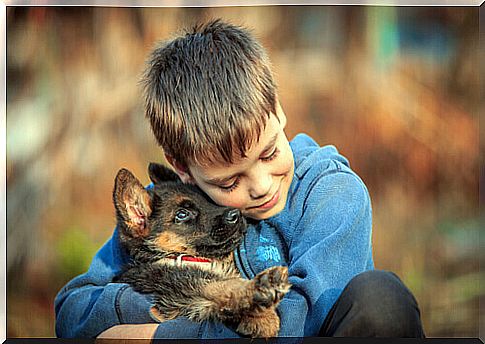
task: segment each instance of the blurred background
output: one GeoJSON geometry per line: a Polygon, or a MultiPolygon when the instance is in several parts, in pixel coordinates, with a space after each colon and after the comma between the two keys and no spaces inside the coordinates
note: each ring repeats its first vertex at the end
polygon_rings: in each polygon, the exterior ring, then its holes
{"type": "Polygon", "coordinates": [[[94,254],[111,235],[115,222],[111,195],[115,174],[122,166],[131,169],[144,183],[148,183],[146,168],[149,161],[164,161],[143,115],[139,80],[146,56],[156,42],[200,20],[218,17],[249,27],[268,50],[279,87],[279,95],[288,119],[287,132],[289,138],[300,132],[307,132],[321,145],[334,144],[368,185],[373,203],[374,225],[373,243],[376,268],[395,271],[414,293],[421,307],[423,323],[428,336],[477,337],[485,321],[479,319],[484,274],[479,269],[484,236],[479,234],[483,225],[479,212],[479,137],[478,114],[481,95],[479,88],[479,8],[336,6],[260,6],[254,7],[183,8],[23,7],[7,7],[7,337],[54,337],[53,299],[60,288],[72,278],[86,270],[94,254]]]}

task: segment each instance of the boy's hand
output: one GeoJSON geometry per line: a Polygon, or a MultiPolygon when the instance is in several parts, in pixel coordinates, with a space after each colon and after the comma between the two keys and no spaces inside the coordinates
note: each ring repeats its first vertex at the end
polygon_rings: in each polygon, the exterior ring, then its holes
{"type": "Polygon", "coordinates": [[[154,323],[148,324],[130,324],[120,325],[114,326],[106,330],[99,335],[96,339],[95,344],[111,344],[118,343],[122,344],[125,343],[124,339],[131,344],[140,344],[151,343],[151,341],[157,328],[158,324],[154,323]]]}

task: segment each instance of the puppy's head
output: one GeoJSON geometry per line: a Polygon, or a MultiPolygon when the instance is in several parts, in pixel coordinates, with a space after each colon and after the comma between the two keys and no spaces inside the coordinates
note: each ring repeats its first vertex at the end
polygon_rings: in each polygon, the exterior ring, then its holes
{"type": "Polygon", "coordinates": [[[174,172],[163,165],[153,163],[149,164],[149,175],[154,185],[153,189],[146,190],[136,177],[126,169],[121,169],[116,176],[113,197],[121,240],[134,255],[143,254],[142,260],[156,259],[174,253],[211,258],[223,258],[230,254],[240,243],[246,229],[246,223],[238,209],[217,206],[195,186],[184,184],[174,172]]]}

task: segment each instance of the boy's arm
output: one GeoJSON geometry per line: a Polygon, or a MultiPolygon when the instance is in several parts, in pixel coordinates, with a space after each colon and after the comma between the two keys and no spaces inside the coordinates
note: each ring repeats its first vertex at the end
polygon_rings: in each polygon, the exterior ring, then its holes
{"type": "Polygon", "coordinates": [[[108,329],[98,336],[96,342],[98,344],[102,344],[105,338],[107,343],[112,343],[116,339],[147,339],[146,343],[151,343],[151,339],[182,339],[213,338],[211,339],[237,338],[241,337],[237,333],[220,323],[206,321],[202,323],[196,323],[184,318],[179,318],[158,324],[130,324],[118,325],[108,329]]]}
{"type": "MultiPolygon", "coordinates": [[[[371,206],[367,190],[361,181],[350,173],[341,172],[323,176],[317,181],[308,195],[302,217],[297,225],[290,247],[289,278],[293,288],[285,297],[278,308],[281,320],[280,336],[292,336],[317,335],[327,313],[340,294],[342,290],[352,277],[373,267],[368,264],[371,259],[371,206]]],[[[136,324],[153,322],[149,314],[150,302],[149,296],[140,294],[125,284],[110,283],[111,279],[120,270],[120,254],[114,232],[113,237],[96,255],[88,272],[69,282],[59,293],[55,300],[56,320],[56,334],[61,337],[78,337],[91,338],[114,326],[122,324],[136,324]]],[[[224,338],[239,337],[236,333],[220,323],[209,322],[195,323],[183,318],[158,324],[154,338],[224,338]]]]}
{"type": "Polygon", "coordinates": [[[208,322],[202,323],[196,323],[184,318],[180,318],[158,324],[150,317],[151,296],[138,293],[126,284],[118,283],[111,283],[112,278],[121,270],[124,254],[121,252],[117,238],[117,229],[115,229],[113,236],[98,252],[95,256],[88,271],[70,281],[58,294],[55,299],[56,327],[56,333],[57,337],[74,338],[94,338],[100,335],[100,338],[148,338],[153,335],[157,338],[196,338],[208,336],[210,338],[239,337],[236,333],[221,324],[208,322]],[[133,326],[137,324],[145,324],[143,325],[133,326]]]}
{"type": "Polygon", "coordinates": [[[350,279],[359,273],[373,268],[371,240],[372,220],[370,197],[366,188],[360,179],[349,172],[337,172],[320,176],[308,194],[304,204],[303,215],[296,225],[296,230],[289,245],[289,280],[292,285],[290,292],[283,299],[278,309],[281,320],[280,336],[317,336],[328,312],[350,279]]]}

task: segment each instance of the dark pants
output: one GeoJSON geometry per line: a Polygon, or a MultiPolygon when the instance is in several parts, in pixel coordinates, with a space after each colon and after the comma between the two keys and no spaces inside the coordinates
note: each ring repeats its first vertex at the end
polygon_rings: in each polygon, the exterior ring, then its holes
{"type": "Polygon", "coordinates": [[[416,300],[412,294],[395,274],[390,272],[376,270],[362,273],[353,278],[344,289],[341,295],[329,312],[321,329],[320,336],[344,337],[411,337],[424,338],[424,333],[420,317],[420,312],[416,300]]]}

